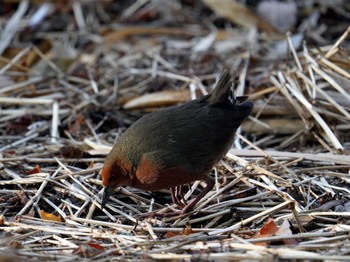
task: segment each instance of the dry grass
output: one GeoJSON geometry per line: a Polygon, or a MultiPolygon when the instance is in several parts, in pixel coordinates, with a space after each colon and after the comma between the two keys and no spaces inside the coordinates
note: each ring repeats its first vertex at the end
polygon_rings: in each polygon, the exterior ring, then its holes
{"type": "MultiPolygon", "coordinates": [[[[25,47],[10,58],[3,53],[0,72],[0,126],[2,130],[0,140],[0,194],[1,228],[0,252],[20,259],[73,261],[83,257],[101,261],[137,259],[196,260],[275,260],[279,259],[350,260],[349,248],[350,184],[350,159],[347,154],[350,144],[350,96],[349,51],[346,47],[350,27],[331,45],[311,49],[305,44],[301,51],[295,50],[290,34],[283,40],[291,52],[280,59],[270,60],[262,55],[267,45],[272,51],[274,44],[265,39],[258,45],[253,41],[258,37],[252,30],[236,29],[212,31],[193,21],[182,26],[153,28],[124,26],[109,33],[86,32],[80,28],[68,37],[66,32],[43,34],[53,46],[48,53],[38,46],[25,47]],[[104,210],[99,210],[102,188],[99,173],[106,155],[121,132],[138,117],[159,107],[182,102],[209,92],[224,65],[237,75],[237,94],[248,94],[255,103],[254,112],[238,133],[234,146],[217,166],[213,174],[217,181],[215,189],[199,202],[190,215],[167,218],[144,218],[142,214],[155,210],[168,213],[177,208],[171,201],[168,190],[152,193],[129,188],[120,188],[111,199],[104,210]],[[278,234],[256,237],[270,216],[280,226],[286,219],[290,224],[289,230],[278,234]],[[77,51],[73,46],[73,42],[88,38],[90,46],[77,51]],[[242,50],[241,46],[253,48],[242,50]]],[[[73,7],[76,24],[83,27],[87,20],[79,13],[83,3],[77,2],[73,7]]],[[[204,185],[199,181],[194,183],[185,195],[186,200],[193,198],[204,185]]],[[[11,39],[21,29],[13,28],[8,34],[11,39]]],[[[125,10],[124,15],[134,13],[131,7],[125,10]]],[[[170,4],[170,12],[179,11],[170,4]]],[[[19,4],[25,9],[26,0],[19,4]]],[[[20,22],[23,14],[17,12],[20,22]]]]}

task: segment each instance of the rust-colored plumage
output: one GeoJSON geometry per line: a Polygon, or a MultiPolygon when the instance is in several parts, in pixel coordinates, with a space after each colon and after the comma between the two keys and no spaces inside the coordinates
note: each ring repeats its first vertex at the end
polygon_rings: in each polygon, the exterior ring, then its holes
{"type": "Polygon", "coordinates": [[[141,118],[128,128],[118,140],[107,157],[102,170],[102,181],[105,188],[102,203],[102,209],[117,186],[128,186],[153,191],[170,188],[174,202],[183,208],[181,213],[189,212],[207,192],[211,190],[214,184],[213,180],[209,175],[213,167],[226,153],[233,143],[235,132],[240,125],[251,113],[253,106],[253,102],[245,101],[247,97],[240,97],[234,98],[231,89],[230,75],[227,70],[224,70],[213,92],[203,97],[186,103],[182,105],[161,110],[147,115],[141,118]],[[181,195],[181,185],[192,182],[197,180],[204,180],[207,184],[206,188],[190,203],[182,202],[174,192],[174,188],[178,186],[181,195]]]}

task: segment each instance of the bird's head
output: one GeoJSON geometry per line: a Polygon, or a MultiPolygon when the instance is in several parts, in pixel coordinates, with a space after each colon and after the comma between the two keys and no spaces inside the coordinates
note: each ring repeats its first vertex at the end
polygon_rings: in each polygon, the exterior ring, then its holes
{"type": "Polygon", "coordinates": [[[127,169],[125,168],[125,164],[120,163],[115,161],[111,162],[107,158],[102,169],[101,173],[102,181],[102,185],[104,186],[104,190],[101,204],[101,208],[103,209],[116,188],[122,186],[126,186],[130,185],[130,178],[129,178],[127,169]]]}

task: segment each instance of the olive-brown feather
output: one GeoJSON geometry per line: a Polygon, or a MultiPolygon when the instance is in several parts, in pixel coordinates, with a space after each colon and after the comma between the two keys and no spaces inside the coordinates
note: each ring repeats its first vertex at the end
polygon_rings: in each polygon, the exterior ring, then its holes
{"type": "MultiPolygon", "coordinates": [[[[126,130],[118,140],[107,157],[102,172],[103,185],[107,188],[102,201],[103,207],[113,190],[109,188],[127,185],[145,190],[156,190],[173,187],[199,180],[211,181],[208,175],[213,167],[224,155],[233,143],[235,132],[252,111],[253,102],[245,101],[245,97],[234,98],[231,89],[230,75],[227,70],[224,70],[213,92],[201,98],[193,100],[182,105],[160,110],[142,117],[126,130]]],[[[191,207],[187,207],[186,212],[193,208],[193,202],[191,207]]]]}

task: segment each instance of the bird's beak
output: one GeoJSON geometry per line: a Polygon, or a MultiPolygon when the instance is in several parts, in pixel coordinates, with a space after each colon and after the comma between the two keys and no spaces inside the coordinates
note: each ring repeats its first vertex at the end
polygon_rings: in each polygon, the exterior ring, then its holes
{"type": "Polygon", "coordinates": [[[104,190],[101,203],[101,208],[102,210],[105,206],[111,195],[113,194],[114,190],[114,186],[108,185],[110,186],[105,187],[104,190]]]}

